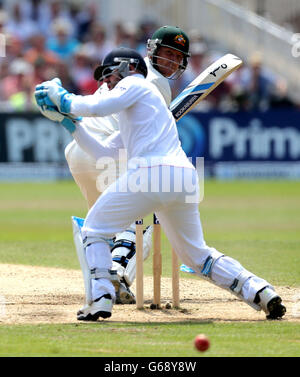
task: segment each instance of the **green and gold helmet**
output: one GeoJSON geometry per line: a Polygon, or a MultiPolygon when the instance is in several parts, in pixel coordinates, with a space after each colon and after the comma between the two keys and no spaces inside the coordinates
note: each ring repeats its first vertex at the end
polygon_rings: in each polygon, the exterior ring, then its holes
{"type": "Polygon", "coordinates": [[[181,28],[172,26],[163,26],[155,31],[151,38],[147,41],[147,48],[148,56],[154,68],[159,69],[156,64],[157,54],[160,47],[166,47],[174,49],[182,53],[183,55],[183,59],[181,64],[177,72],[169,78],[176,79],[183,73],[187,66],[188,62],[188,57],[190,57],[189,48],[189,39],[187,35],[181,28]]]}

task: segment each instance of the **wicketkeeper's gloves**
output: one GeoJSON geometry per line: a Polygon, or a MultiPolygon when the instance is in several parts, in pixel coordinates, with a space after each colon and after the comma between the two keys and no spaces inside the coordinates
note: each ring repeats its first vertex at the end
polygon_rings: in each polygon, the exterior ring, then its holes
{"type": "Polygon", "coordinates": [[[36,86],[35,93],[35,98],[39,109],[42,114],[49,119],[53,121],[61,123],[71,134],[75,131],[76,127],[76,123],[82,119],[81,117],[75,117],[70,114],[71,100],[74,95],[69,93],[68,91],[61,86],[61,80],[58,78],[52,79],[54,80],[44,82],[36,86]]]}

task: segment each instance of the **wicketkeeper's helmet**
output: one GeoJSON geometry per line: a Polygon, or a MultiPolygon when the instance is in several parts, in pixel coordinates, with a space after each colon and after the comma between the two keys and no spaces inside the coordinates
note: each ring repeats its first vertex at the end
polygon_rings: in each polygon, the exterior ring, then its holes
{"type": "Polygon", "coordinates": [[[181,28],[172,26],[163,26],[155,31],[151,38],[147,42],[147,46],[148,56],[154,67],[159,70],[159,68],[157,65],[157,53],[160,46],[171,48],[177,50],[183,54],[183,59],[181,64],[177,72],[169,78],[176,79],[183,73],[187,66],[188,62],[188,57],[190,57],[189,48],[189,39],[187,35],[181,28]]]}
{"type": "Polygon", "coordinates": [[[133,65],[135,70],[139,71],[145,78],[147,75],[147,67],[145,62],[142,56],[134,50],[129,48],[120,47],[113,50],[105,57],[101,65],[96,68],[94,72],[94,78],[98,81],[102,81],[106,77],[112,73],[117,74],[122,78],[128,76],[132,71],[130,69],[130,65],[133,65]]]}

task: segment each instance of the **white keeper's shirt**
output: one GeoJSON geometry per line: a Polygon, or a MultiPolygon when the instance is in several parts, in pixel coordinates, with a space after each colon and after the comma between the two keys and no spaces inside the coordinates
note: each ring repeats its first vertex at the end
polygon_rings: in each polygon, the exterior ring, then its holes
{"type": "MultiPolygon", "coordinates": [[[[86,128],[98,138],[101,140],[105,140],[109,136],[119,129],[119,120],[117,114],[112,114],[105,117],[100,117],[84,118],[83,122],[86,128]]],[[[167,78],[162,75],[155,69],[153,67],[148,57],[144,58],[148,71],[147,77],[146,79],[154,84],[158,88],[162,95],[168,107],[170,105],[172,97],[170,86],[167,78]]],[[[109,91],[106,84],[104,84],[93,94],[99,97],[109,91]]]]}
{"type": "Polygon", "coordinates": [[[84,126],[79,126],[73,135],[81,147],[93,155],[96,159],[105,155],[110,155],[110,151],[117,150],[122,147],[127,150],[128,159],[132,161],[140,161],[137,166],[169,165],[193,168],[181,146],[174,117],[168,108],[162,95],[156,86],[147,80],[140,74],[134,74],[123,79],[111,90],[99,96],[92,95],[86,96],[76,96],[71,102],[71,113],[77,116],[90,117],[104,117],[113,114],[118,114],[119,122],[119,129],[105,144],[96,142],[86,130],[84,126]]]}

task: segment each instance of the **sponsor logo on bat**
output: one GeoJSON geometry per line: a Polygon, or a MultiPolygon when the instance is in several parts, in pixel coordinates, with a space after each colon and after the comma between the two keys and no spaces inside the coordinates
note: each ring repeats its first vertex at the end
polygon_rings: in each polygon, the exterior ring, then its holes
{"type": "Polygon", "coordinates": [[[195,102],[196,102],[199,97],[199,95],[193,95],[184,105],[179,111],[175,113],[175,117],[178,117],[182,115],[186,110],[187,109],[195,102]]]}

